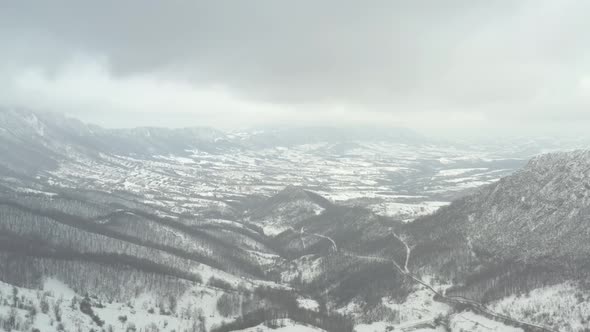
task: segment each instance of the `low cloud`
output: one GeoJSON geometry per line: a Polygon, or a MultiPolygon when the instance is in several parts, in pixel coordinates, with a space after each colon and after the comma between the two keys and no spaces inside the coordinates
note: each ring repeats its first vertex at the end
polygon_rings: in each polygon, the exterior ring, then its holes
{"type": "MultiPolygon", "coordinates": [[[[114,114],[151,113],[144,119],[170,118],[169,125],[213,125],[219,127],[234,127],[295,122],[301,124],[324,122],[346,125],[360,123],[435,129],[525,127],[545,129],[590,123],[587,110],[590,105],[590,44],[585,42],[590,25],[585,16],[590,7],[587,1],[426,1],[396,2],[316,1],[282,2],[261,0],[252,2],[212,1],[74,1],[63,3],[23,1],[0,4],[0,104],[61,111],[92,119],[105,125],[121,125],[114,114]]],[[[134,124],[131,116],[128,125],[143,124],[140,118],[134,124]]]]}

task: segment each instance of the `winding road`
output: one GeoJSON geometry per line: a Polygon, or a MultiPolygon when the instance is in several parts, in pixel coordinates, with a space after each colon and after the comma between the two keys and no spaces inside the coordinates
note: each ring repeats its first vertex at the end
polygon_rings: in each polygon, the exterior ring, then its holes
{"type": "MultiPolygon", "coordinates": [[[[348,251],[340,251],[344,255],[359,258],[392,263],[395,269],[415,282],[424,286],[435,295],[439,302],[444,302],[448,303],[466,305],[493,319],[503,322],[508,322],[528,329],[532,331],[557,332],[546,327],[518,320],[514,318],[495,312],[480,302],[460,296],[448,296],[436,290],[429,284],[412,274],[408,267],[409,262],[411,255],[411,247],[398,235],[392,231],[392,235],[405,246],[406,252],[405,260],[402,267],[393,259],[389,260],[381,257],[359,255],[348,251]]],[[[302,227],[300,234],[307,234],[316,236],[330,240],[332,243],[334,251],[338,251],[338,247],[332,238],[319,234],[314,234],[306,233],[302,227]]],[[[421,321],[420,324],[425,323],[421,321]]]]}
{"type": "MultiPolygon", "coordinates": [[[[306,248],[304,240],[304,235],[319,237],[320,238],[325,239],[331,242],[331,248],[334,252],[338,252],[338,247],[336,243],[331,237],[316,233],[309,233],[305,232],[304,227],[301,227],[300,232],[299,231],[302,244],[304,250],[306,248]]],[[[297,232],[292,226],[291,229],[295,232],[297,232]]]]}
{"type": "Polygon", "coordinates": [[[411,249],[405,241],[395,233],[392,232],[393,236],[398,240],[403,243],[406,249],[406,258],[404,264],[404,268],[401,268],[398,263],[392,260],[393,265],[398,271],[414,281],[424,286],[431,291],[434,295],[447,302],[452,303],[466,305],[470,306],[479,311],[498,320],[509,322],[531,329],[534,331],[556,332],[543,326],[521,321],[505,315],[495,312],[480,302],[460,296],[448,296],[436,290],[429,284],[425,282],[411,273],[408,268],[408,265],[411,253],[411,249]]]}

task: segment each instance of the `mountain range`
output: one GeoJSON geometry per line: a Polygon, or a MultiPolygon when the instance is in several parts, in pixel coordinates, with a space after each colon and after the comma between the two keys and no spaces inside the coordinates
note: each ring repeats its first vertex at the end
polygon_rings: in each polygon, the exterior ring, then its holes
{"type": "Polygon", "coordinates": [[[454,144],[441,146],[406,129],[379,131],[309,128],[227,133],[208,128],[171,129],[161,128],[105,129],[55,114],[17,110],[0,111],[0,327],[7,330],[74,331],[78,330],[249,331],[275,328],[300,331],[389,331],[393,329],[432,331],[478,331],[493,326],[502,331],[580,331],[590,327],[589,254],[590,152],[582,150],[532,156],[530,152],[556,148],[522,143],[524,147],[454,144]]]}

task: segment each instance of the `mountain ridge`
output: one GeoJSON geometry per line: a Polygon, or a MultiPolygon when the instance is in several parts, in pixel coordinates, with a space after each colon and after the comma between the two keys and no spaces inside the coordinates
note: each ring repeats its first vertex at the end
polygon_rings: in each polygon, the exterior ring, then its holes
{"type": "Polygon", "coordinates": [[[516,289],[528,291],[537,287],[551,285],[568,280],[587,282],[590,269],[590,246],[587,240],[590,235],[590,150],[579,150],[571,152],[554,153],[533,158],[524,168],[442,208],[430,216],[422,217],[404,227],[415,248],[412,253],[414,269],[425,271],[438,271],[457,284],[451,291],[477,299],[495,299],[516,289]]]}

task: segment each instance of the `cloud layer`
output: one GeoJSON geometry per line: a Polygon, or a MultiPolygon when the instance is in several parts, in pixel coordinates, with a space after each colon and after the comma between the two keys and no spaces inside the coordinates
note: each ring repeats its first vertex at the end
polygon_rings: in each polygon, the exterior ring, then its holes
{"type": "Polygon", "coordinates": [[[119,125],[116,114],[140,112],[154,114],[151,119],[183,113],[182,121],[170,125],[209,125],[231,127],[279,123],[315,123],[319,121],[340,124],[362,123],[442,129],[519,127],[552,128],[590,123],[590,44],[587,37],[590,26],[585,16],[590,11],[590,1],[423,1],[266,1],[82,1],[42,2],[26,0],[0,3],[0,104],[64,111],[94,118],[106,125],[119,125]]]}

